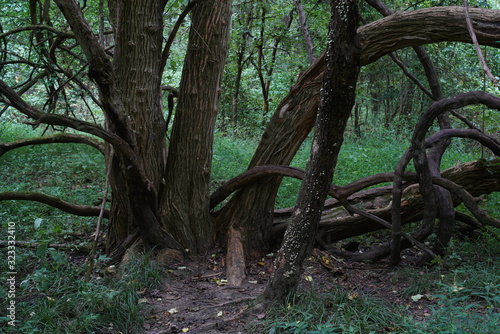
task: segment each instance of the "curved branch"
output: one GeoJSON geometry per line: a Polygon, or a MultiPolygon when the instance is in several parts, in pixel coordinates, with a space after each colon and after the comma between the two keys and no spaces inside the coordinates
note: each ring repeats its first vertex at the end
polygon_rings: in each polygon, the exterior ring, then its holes
{"type": "Polygon", "coordinates": [[[46,144],[57,143],[76,143],[85,144],[95,148],[103,154],[104,154],[104,146],[102,143],[95,140],[87,136],[82,135],[72,134],[62,133],[64,134],[57,134],[50,136],[34,138],[20,140],[8,143],[0,143],[0,157],[9,151],[15,149],[22,147],[34,145],[46,144]]]}
{"type": "Polygon", "coordinates": [[[45,25],[32,25],[28,26],[25,26],[10,30],[4,33],[0,34],[0,40],[10,35],[25,31],[40,30],[46,30],[51,32],[59,36],[66,38],[74,38],[76,37],[72,34],[71,34],[58,30],[53,27],[45,25]]]}
{"type": "Polygon", "coordinates": [[[468,138],[476,140],[484,146],[490,149],[496,156],[500,156],[500,142],[494,138],[487,135],[476,129],[444,129],[433,135],[429,137],[425,140],[425,144],[427,148],[431,147],[437,142],[444,138],[457,137],[464,138],[468,138]]]}
{"type": "MultiPolygon", "coordinates": [[[[398,49],[438,42],[451,41],[472,43],[465,21],[465,15],[463,7],[451,6],[449,7],[435,7],[403,12],[398,12],[363,26],[358,29],[362,47],[362,64],[368,64],[389,53],[398,49]]],[[[498,23],[500,19],[500,11],[477,8],[470,8],[469,13],[480,44],[496,47],[500,47],[500,27],[498,23]]]]}
{"type": "MultiPolygon", "coordinates": [[[[283,176],[290,177],[302,180],[305,174],[304,170],[290,166],[276,165],[263,165],[261,166],[256,166],[248,170],[226,182],[211,194],[210,199],[210,209],[212,209],[223,201],[235,191],[251,184],[268,176],[283,176]]],[[[385,182],[392,182],[394,173],[391,172],[372,175],[358,180],[344,186],[331,185],[328,194],[337,199],[346,199],[355,193],[372,186],[385,182]]],[[[415,181],[415,175],[412,173],[405,173],[403,178],[407,181],[415,181]]],[[[333,204],[329,202],[329,207],[333,204]]]]}
{"type": "Polygon", "coordinates": [[[469,92],[460,94],[434,102],[427,110],[422,117],[415,130],[412,140],[412,150],[420,147],[428,130],[437,116],[451,109],[456,109],[475,104],[482,104],[492,109],[500,110],[500,98],[480,91],[469,92]]]}
{"type": "Polygon", "coordinates": [[[288,166],[274,165],[265,165],[263,166],[256,166],[250,169],[228,181],[212,193],[210,197],[210,209],[214,208],[235,191],[248,185],[260,179],[271,175],[278,176],[287,176],[303,180],[305,172],[300,169],[288,166]]]}
{"type": "Polygon", "coordinates": [[[94,135],[113,145],[116,150],[120,151],[128,157],[139,172],[142,181],[149,185],[149,181],[145,180],[145,175],[136,153],[133,149],[127,142],[117,135],[97,125],[74,118],[56,114],[51,114],[42,112],[34,108],[25,102],[12,88],[7,85],[4,81],[0,80],[0,93],[4,95],[8,100],[9,104],[27,116],[35,120],[35,123],[30,125],[36,126],[43,124],[65,126],[83,132],[94,135]]]}
{"type": "MultiPolygon", "coordinates": [[[[0,192],[0,201],[11,200],[23,200],[39,202],[50,206],[71,214],[81,216],[93,216],[98,217],[101,211],[100,207],[73,204],[55,197],[41,193],[35,192],[0,192]]],[[[109,210],[105,209],[104,212],[104,217],[109,219],[109,210]]]]}

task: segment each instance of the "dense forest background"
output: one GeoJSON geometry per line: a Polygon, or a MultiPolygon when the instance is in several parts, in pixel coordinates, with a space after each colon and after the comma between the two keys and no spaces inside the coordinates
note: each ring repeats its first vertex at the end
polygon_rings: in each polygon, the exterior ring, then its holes
{"type": "MultiPolygon", "coordinates": [[[[182,268],[185,261],[207,257],[211,263],[220,257],[230,285],[240,286],[253,264],[279,249],[305,176],[293,168],[307,170],[314,133],[308,127],[300,140],[291,127],[289,136],[269,138],[273,123],[294,102],[297,108],[318,109],[319,89],[300,100],[288,100],[313,85],[309,79],[328,46],[331,5],[330,1],[145,1],[155,15],[115,1],[33,0],[23,4],[0,0],[2,11],[0,15],[0,220],[2,225],[0,247],[8,253],[10,235],[17,241],[15,252],[17,320],[26,332],[87,332],[142,331],[140,289],[154,289],[167,275],[164,268],[182,268]],[[268,154],[278,156],[285,151],[292,168],[225,193],[228,181],[241,175],[268,154]],[[147,44],[135,45],[133,27],[147,30],[147,44]],[[266,153],[266,142],[283,143],[266,153]],[[79,17],[80,12],[89,25],[78,23],[79,17]],[[255,190],[267,185],[265,194],[255,190]],[[60,321],[54,320],[56,314],[63,314],[60,321]],[[155,24],[141,26],[148,19],[155,24]],[[82,311],[65,312],[67,307],[82,311]]],[[[422,65],[422,54],[407,46],[360,67],[352,109],[342,134],[343,140],[332,183],[341,187],[374,174],[393,172],[411,144],[416,126],[434,101],[476,90],[498,98],[498,86],[485,71],[479,57],[483,57],[493,76],[500,74],[497,29],[489,22],[490,36],[480,35],[480,55],[472,43],[453,42],[423,43],[437,81],[429,83],[429,69],[422,65]]],[[[488,253],[479,261],[490,265],[497,260],[499,205],[497,151],[500,126],[499,110],[478,103],[465,106],[448,119],[450,128],[472,127],[492,138],[490,150],[472,139],[454,138],[441,159],[440,171],[445,170],[475,195],[478,211],[471,216],[465,204],[456,205],[461,221],[453,228],[454,238],[425,263],[443,268],[450,264],[459,266],[462,248],[456,237],[467,235],[466,252],[476,263],[480,255],[471,251],[478,242],[483,245],[476,251],[488,253]],[[460,171],[480,164],[483,173],[460,181],[460,171]],[[463,165],[476,160],[476,165],[463,165]]],[[[364,224],[360,230],[340,233],[329,222],[349,216],[331,203],[314,245],[325,250],[332,245],[342,250],[332,254],[353,259],[391,241],[390,228],[383,232],[364,224]],[[346,252],[354,244],[356,252],[346,252]]],[[[473,295],[480,300],[480,308],[470,324],[493,330],[498,322],[498,266],[490,266],[482,272],[487,282],[463,289],[465,310],[473,295]],[[485,324],[481,316],[490,314],[492,321],[485,324]]],[[[389,1],[384,4],[396,13],[436,7],[465,5],[456,1],[389,1]]],[[[359,1],[360,26],[383,18],[378,1],[359,1]]],[[[364,210],[378,210],[390,204],[386,194],[355,203],[364,210]]],[[[426,249],[439,249],[440,224],[417,252],[421,261],[426,249]]],[[[468,1],[470,9],[500,9],[499,1],[468,1]]],[[[291,322],[265,324],[269,330],[300,333],[303,327],[292,329],[291,322]]],[[[422,230],[421,208],[406,226],[404,234],[422,230]]],[[[441,119],[425,131],[430,135],[442,129],[441,119]]],[[[310,328],[329,333],[327,325],[314,328],[315,316],[310,315],[310,328]]],[[[456,282],[442,280],[437,286],[451,289],[456,282]]],[[[406,295],[426,295],[417,287],[406,295]]],[[[8,289],[1,290],[0,297],[9,301],[8,289]]],[[[4,261],[1,275],[12,272],[4,261]]],[[[463,315],[455,306],[450,295],[450,309],[463,315]]],[[[358,332],[381,325],[372,323],[358,332]]],[[[378,187],[390,186],[389,179],[378,187]]]]}

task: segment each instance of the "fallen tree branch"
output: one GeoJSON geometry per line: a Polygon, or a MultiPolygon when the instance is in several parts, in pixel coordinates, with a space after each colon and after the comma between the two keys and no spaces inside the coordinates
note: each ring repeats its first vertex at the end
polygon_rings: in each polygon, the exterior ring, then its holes
{"type": "MultiPolygon", "coordinates": [[[[442,177],[460,186],[473,197],[500,191],[500,158],[489,161],[479,160],[455,166],[442,172],[442,177]]],[[[344,210],[324,210],[318,230],[317,237],[323,240],[327,240],[332,243],[348,238],[383,229],[383,226],[365,217],[358,215],[351,216],[344,210]]],[[[422,214],[422,203],[417,184],[406,188],[403,193],[401,210],[402,224],[407,224],[421,220],[422,214]]],[[[279,242],[287,226],[289,216],[281,210],[281,214],[275,217],[272,233],[274,239],[279,242]]],[[[367,192],[372,200],[378,193],[380,197],[387,197],[387,200],[381,200],[381,205],[389,204],[391,187],[381,187],[383,188],[369,189],[367,192]]],[[[391,221],[391,204],[383,207],[367,210],[369,214],[377,216],[386,221],[391,221]]],[[[455,207],[462,203],[461,199],[455,195],[452,202],[455,207]]],[[[355,195],[359,200],[363,199],[362,192],[355,195]]],[[[490,225],[495,226],[496,222],[486,219],[490,225]]],[[[338,202],[333,199],[331,203],[338,202]]]]}

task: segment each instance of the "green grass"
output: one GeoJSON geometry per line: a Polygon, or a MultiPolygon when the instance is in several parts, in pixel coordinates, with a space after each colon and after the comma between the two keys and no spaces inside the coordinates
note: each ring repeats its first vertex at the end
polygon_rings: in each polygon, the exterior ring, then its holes
{"type": "Polygon", "coordinates": [[[306,333],[370,333],[383,332],[387,329],[392,328],[398,323],[403,322],[403,316],[394,310],[388,311],[392,307],[387,302],[357,294],[352,294],[332,286],[330,293],[318,294],[312,291],[299,294],[285,306],[274,305],[266,315],[266,319],[249,329],[254,333],[294,333],[299,334],[306,333]]]}
{"type": "Polygon", "coordinates": [[[327,293],[320,293],[313,290],[300,293],[285,305],[274,305],[263,320],[254,322],[248,329],[253,333],[360,333],[399,333],[403,334],[446,333],[497,333],[500,323],[500,243],[485,233],[480,240],[466,240],[453,245],[453,255],[456,260],[460,259],[460,263],[448,263],[430,268],[420,268],[406,267],[395,272],[392,283],[399,281],[408,282],[408,287],[400,291],[396,291],[404,300],[408,300],[413,296],[420,295],[419,305],[427,305],[431,311],[424,321],[413,318],[404,304],[396,305],[368,296],[354,294],[332,286],[327,293]]]}
{"type": "MultiPolygon", "coordinates": [[[[138,256],[126,265],[120,268],[119,274],[105,274],[102,278],[98,276],[89,282],[83,281],[85,266],[73,263],[65,253],[52,249],[46,249],[30,254],[29,259],[18,259],[18,267],[22,267],[26,262],[30,262],[30,271],[23,279],[17,292],[16,315],[17,324],[16,328],[6,327],[6,333],[83,333],[108,332],[141,333],[143,320],[141,309],[139,290],[146,288],[153,288],[157,286],[165,275],[158,265],[147,256],[138,256]]],[[[0,291],[0,299],[6,298],[6,291],[0,291]]],[[[7,272],[6,268],[1,268],[3,273],[7,272]]]]}
{"type": "MultiPolygon", "coordinates": [[[[46,247],[49,242],[79,243],[88,241],[88,236],[95,230],[96,218],[76,217],[41,204],[24,201],[2,201],[0,205],[0,230],[6,231],[8,221],[16,222],[16,240],[32,240],[42,243],[38,249],[18,249],[16,256],[17,277],[20,283],[18,294],[20,327],[15,330],[25,333],[85,333],[110,331],[139,332],[143,320],[137,290],[154,286],[163,278],[163,272],[147,257],[139,258],[120,270],[120,276],[105,275],[100,261],[95,268],[104,275],[100,278],[96,276],[89,282],[83,282],[85,265],[64,253],[46,247]]],[[[308,292],[298,296],[285,307],[276,306],[260,327],[262,333],[378,333],[383,331],[397,333],[437,333],[434,328],[439,328],[440,333],[460,333],[475,327],[486,333],[498,326],[498,314],[500,290],[498,256],[500,249],[497,239],[484,237],[479,241],[457,242],[451,245],[446,268],[421,270],[408,269],[397,273],[394,278],[412,281],[407,289],[399,292],[403,297],[418,294],[433,295],[435,308],[425,324],[417,323],[407,316],[404,309],[394,310],[393,306],[366,296],[354,296],[337,288],[325,295],[308,292]]],[[[68,145],[52,144],[14,150],[0,157],[0,191],[38,191],[76,203],[90,205],[102,196],[104,181],[104,160],[101,154],[92,148],[75,144],[68,145]]],[[[403,140],[394,141],[390,133],[378,133],[359,140],[346,139],[341,152],[335,175],[335,183],[342,185],[372,174],[393,170],[406,146],[403,140]]],[[[257,140],[217,134],[215,139],[212,176],[213,188],[225,181],[245,171],[258,144],[257,140]]],[[[285,178],[278,194],[277,207],[294,206],[301,181],[285,178]]],[[[464,143],[457,141],[445,156],[443,163],[445,167],[477,158],[464,143]]],[[[32,134],[27,126],[13,123],[0,123],[0,139],[4,142],[20,139],[32,134]]],[[[310,141],[306,141],[293,161],[292,166],[304,168],[309,157],[310,141]]],[[[483,205],[490,214],[498,217],[500,193],[488,195],[483,205]]],[[[8,273],[5,260],[0,266],[1,273],[8,273]]],[[[1,290],[0,297],[2,301],[6,296],[6,290],[1,290]]]]}

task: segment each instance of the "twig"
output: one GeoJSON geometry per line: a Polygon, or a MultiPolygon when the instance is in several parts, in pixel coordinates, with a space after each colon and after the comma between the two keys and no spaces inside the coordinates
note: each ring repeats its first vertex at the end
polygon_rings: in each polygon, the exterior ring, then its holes
{"type": "Polygon", "coordinates": [[[498,85],[498,80],[491,72],[486,62],[479,45],[472,23],[469,12],[468,6],[468,2],[467,0],[463,0],[463,2],[467,27],[473,43],[475,47],[479,59],[482,65],[483,69],[486,74],[490,79],[495,86],[498,85]]]}
{"type": "Polygon", "coordinates": [[[100,233],[100,229],[104,214],[107,201],[107,197],[110,180],[110,173],[111,167],[110,165],[112,160],[113,152],[112,148],[111,151],[107,168],[105,187],[102,201],[100,213],[98,219],[94,240],[91,251],[89,255],[89,263],[86,274],[85,279],[87,283],[90,279],[90,277],[94,267],[96,250],[97,249],[98,239],[100,233]]]}

